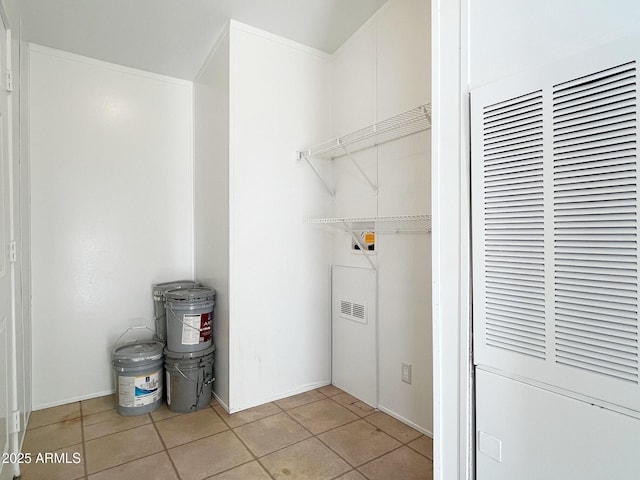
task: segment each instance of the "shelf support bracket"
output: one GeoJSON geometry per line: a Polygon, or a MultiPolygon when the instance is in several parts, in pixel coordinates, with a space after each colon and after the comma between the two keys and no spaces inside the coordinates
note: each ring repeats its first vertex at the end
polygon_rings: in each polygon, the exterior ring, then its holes
{"type": "Polygon", "coordinates": [[[377,193],[378,189],[377,185],[371,180],[348,150],[345,146],[341,144],[340,146],[347,156],[353,163],[372,189],[374,193],[377,193]]]}
{"type": "Polygon", "coordinates": [[[421,108],[423,112],[425,117],[430,125],[431,125],[432,121],[431,115],[431,111],[429,107],[426,106],[428,105],[422,105],[421,108]]]}
{"type": "Polygon", "coordinates": [[[376,267],[370,257],[370,256],[362,243],[360,238],[356,234],[351,227],[344,223],[343,224],[345,228],[351,235],[353,239],[359,247],[361,252],[362,252],[364,257],[370,265],[373,270],[376,270],[376,267]]]}
{"type": "Polygon", "coordinates": [[[309,166],[315,174],[319,179],[324,187],[331,196],[331,197],[335,197],[335,193],[330,186],[329,186],[320,173],[316,168],[311,161],[307,152],[299,151],[297,154],[297,159],[300,160],[304,159],[309,166]]]}

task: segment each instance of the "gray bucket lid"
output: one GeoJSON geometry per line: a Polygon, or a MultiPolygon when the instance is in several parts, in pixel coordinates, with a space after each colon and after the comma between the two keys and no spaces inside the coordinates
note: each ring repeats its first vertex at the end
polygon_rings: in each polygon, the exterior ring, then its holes
{"type": "Polygon", "coordinates": [[[170,290],[165,293],[165,297],[167,301],[176,302],[210,301],[215,299],[215,290],[207,287],[194,287],[192,288],[187,288],[170,290]]]}
{"type": "Polygon", "coordinates": [[[162,342],[150,340],[146,340],[142,341],[138,341],[113,348],[112,359],[114,363],[123,361],[134,362],[149,360],[157,360],[162,358],[163,354],[164,343],[162,342]]]}
{"type": "Polygon", "coordinates": [[[190,288],[197,287],[200,285],[198,281],[184,280],[175,281],[162,283],[153,286],[153,295],[158,296],[163,296],[167,291],[177,289],[190,288]]]}
{"type": "Polygon", "coordinates": [[[215,347],[216,346],[212,345],[206,349],[200,351],[190,352],[176,352],[172,351],[167,348],[164,349],[164,353],[167,360],[170,359],[175,360],[190,359],[194,359],[203,357],[209,355],[215,351],[215,347]]]}

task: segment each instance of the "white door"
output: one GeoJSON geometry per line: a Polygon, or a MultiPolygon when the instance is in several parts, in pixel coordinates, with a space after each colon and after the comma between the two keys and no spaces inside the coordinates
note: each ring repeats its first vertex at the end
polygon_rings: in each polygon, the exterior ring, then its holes
{"type": "MultiPolygon", "coordinates": [[[[10,249],[11,231],[11,177],[10,158],[7,139],[8,125],[8,94],[4,86],[4,79],[0,91],[0,236],[0,243],[2,250],[0,257],[0,448],[3,454],[9,451],[9,422],[10,406],[9,402],[10,388],[10,378],[9,371],[11,367],[10,356],[10,343],[12,306],[13,302],[11,283],[10,249]]],[[[2,80],[7,72],[7,29],[0,17],[0,71],[2,80]]],[[[11,479],[14,473],[10,464],[0,463],[0,480],[11,479]]]]}

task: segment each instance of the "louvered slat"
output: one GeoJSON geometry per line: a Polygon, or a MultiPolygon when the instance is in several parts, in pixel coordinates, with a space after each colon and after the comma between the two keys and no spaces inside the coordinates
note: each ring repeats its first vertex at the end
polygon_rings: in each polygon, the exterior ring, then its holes
{"type": "Polygon", "coordinates": [[[485,215],[484,228],[485,237],[486,345],[538,358],[545,358],[545,304],[543,244],[544,240],[542,113],[542,95],[539,91],[484,108],[483,116],[484,210],[485,215]]]}
{"type": "Polygon", "coordinates": [[[633,62],[553,86],[554,268],[555,360],[559,364],[631,382],[638,383],[637,186],[636,149],[636,68],[633,62]]]}

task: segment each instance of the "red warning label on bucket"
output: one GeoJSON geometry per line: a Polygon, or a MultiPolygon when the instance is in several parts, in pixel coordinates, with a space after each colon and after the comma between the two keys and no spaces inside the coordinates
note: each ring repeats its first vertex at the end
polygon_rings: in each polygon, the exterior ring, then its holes
{"type": "Polygon", "coordinates": [[[200,343],[205,343],[211,341],[212,331],[212,312],[197,314],[183,314],[182,339],[182,345],[196,345],[200,343]]]}
{"type": "Polygon", "coordinates": [[[211,312],[201,314],[201,321],[200,336],[200,340],[199,338],[200,343],[205,343],[210,341],[212,337],[212,320],[213,316],[211,312]]]}

